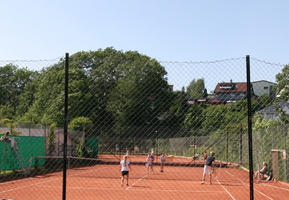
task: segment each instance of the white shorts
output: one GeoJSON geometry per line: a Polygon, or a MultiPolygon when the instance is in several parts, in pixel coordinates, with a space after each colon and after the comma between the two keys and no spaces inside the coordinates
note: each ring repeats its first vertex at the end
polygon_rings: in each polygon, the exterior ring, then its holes
{"type": "Polygon", "coordinates": [[[204,175],[208,173],[208,174],[212,174],[212,170],[213,170],[211,166],[209,166],[205,165],[204,168],[204,173],[203,171],[204,175]]]}

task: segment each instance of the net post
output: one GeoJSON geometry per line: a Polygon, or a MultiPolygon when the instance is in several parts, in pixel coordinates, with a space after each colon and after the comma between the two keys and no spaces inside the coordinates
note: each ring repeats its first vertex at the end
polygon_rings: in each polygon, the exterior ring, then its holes
{"type": "Polygon", "coordinates": [[[219,170],[218,180],[220,181],[221,174],[222,162],[221,160],[219,170]]]}
{"type": "Polygon", "coordinates": [[[258,182],[260,182],[260,164],[258,162],[257,167],[258,172],[257,170],[258,173],[257,176],[258,182]]]}
{"type": "Polygon", "coordinates": [[[66,200],[66,182],[67,168],[66,163],[67,165],[67,141],[68,123],[68,90],[69,72],[69,53],[66,53],[65,56],[65,91],[64,110],[64,135],[63,154],[63,181],[62,196],[62,200],[66,200]]]}
{"type": "Polygon", "coordinates": [[[253,200],[254,198],[254,189],[252,173],[253,171],[253,157],[252,138],[252,118],[251,99],[251,90],[250,71],[250,57],[248,54],[246,57],[246,64],[247,88],[247,99],[248,121],[248,138],[249,156],[249,169],[250,191],[250,200],[253,200]]]}

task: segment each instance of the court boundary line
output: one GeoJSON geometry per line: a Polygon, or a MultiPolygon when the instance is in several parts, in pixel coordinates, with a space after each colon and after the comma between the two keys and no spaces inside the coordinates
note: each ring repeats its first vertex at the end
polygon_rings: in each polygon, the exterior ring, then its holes
{"type": "Polygon", "coordinates": [[[128,190],[132,187],[132,186],[136,184],[148,176],[150,174],[146,174],[146,175],[140,178],[131,185],[130,186],[125,189],[128,190]]]}
{"type": "Polygon", "coordinates": [[[265,185],[267,187],[272,187],[278,189],[289,191],[289,189],[288,188],[284,188],[276,186],[269,185],[264,183],[261,183],[261,185],[265,185]]]}
{"type": "MultiPolygon", "coordinates": [[[[12,188],[14,189],[4,190],[0,191],[0,193],[4,193],[16,190],[25,188],[33,186],[35,186],[49,182],[51,182],[59,179],[61,178],[55,178],[55,179],[44,181],[38,183],[34,183],[29,185],[27,185],[20,187],[12,188]]],[[[47,187],[46,185],[45,187],[47,187]]]]}
{"type": "Polygon", "coordinates": [[[214,177],[214,178],[218,183],[226,192],[233,200],[236,200],[232,194],[222,185],[218,179],[214,177]]]}
{"type": "MultiPolygon", "coordinates": [[[[239,181],[248,186],[249,186],[249,184],[238,178],[226,170],[225,171],[225,172],[234,177],[239,181]]],[[[254,187],[254,191],[255,191],[264,196],[271,200],[275,200],[274,199],[263,193],[254,187]]]]}
{"type": "MultiPolygon", "coordinates": [[[[155,190],[139,189],[129,190],[131,191],[140,191],[159,192],[178,192],[195,193],[208,193],[208,191],[207,190],[203,191],[191,190],[159,190],[153,189],[155,190]]],[[[121,188],[98,188],[92,187],[94,188],[88,187],[68,187],[69,189],[73,189],[90,190],[100,190],[115,191],[113,190],[122,191],[126,189],[121,188]]],[[[57,188],[61,188],[61,186],[37,186],[40,187],[44,187],[57,188]]],[[[210,193],[225,193],[225,191],[210,191],[210,193]]]]}

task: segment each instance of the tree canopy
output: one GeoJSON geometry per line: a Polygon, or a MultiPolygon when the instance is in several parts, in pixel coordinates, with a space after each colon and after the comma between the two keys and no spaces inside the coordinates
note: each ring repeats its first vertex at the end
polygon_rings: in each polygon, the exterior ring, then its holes
{"type": "MultiPolygon", "coordinates": [[[[169,94],[167,81],[165,77],[167,73],[164,68],[157,61],[139,53],[134,51],[123,52],[110,48],[102,50],[85,52],[78,52],[70,57],[69,80],[69,107],[71,108],[69,114],[71,120],[78,117],[88,117],[95,124],[115,123],[121,125],[142,124],[155,121],[160,113],[168,109],[166,101],[169,94]]],[[[21,95],[21,102],[18,107],[19,121],[47,124],[57,122],[59,126],[63,124],[64,78],[64,61],[42,70],[40,74],[28,85],[21,95]]]]}
{"type": "MultiPolygon", "coordinates": [[[[180,91],[170,91],[167,80],[167,73],[164,67],[156,60],[135,51],[129,51],[125,52],[116,50],[112,47],[95,51],[81,51],[70,56],[69,74],[68,103],[70,128],[80,130],[85,126],[88,131],[94,130],[91,134],[97,134],[101,132],[100,127],[108,127],[114,130],[108,134],[123,134],[134,127],[149,127],[163,126],[170,127],[175,130],[165,135],[172,137],[180,137],[189,135],[207,135],[233,127],[237,129],[246,126],[247,106],[247,100],[240,100],[233,104],[225,104],[214,105],[197,103],[193,105],[188,103],[188,98],[207,98],[207,93],[204,79],[193,79],[187,88],[186,93],[184,88],[180,91]]],[[[0,114],[2,119],[7,118],[15,121],[58,126],[63,126],[64,118],[65,59],[61,59],[58,63],[54,64],[39,71],[35,71],[9,64],[0,68],[0,96],[0,114]]],[[[274,88],[277,94],[280,94],[279,100],[287,100],[289,93],[289,67],[288,65],[275,77],[278,83],[274,88]]],[[[272,98],[262,94],[258,101],[252,99],[253,114],[261,108],[272,103],[272,98]]],[[[281,117],[282,123],[288,123],[288,115],[279,107],[275,107],[281,117]]],[[[257,126],[261,127],[268,122],[264,122],[257,126]]],[[[157,133],[151,130],[147,132],[157,133]]]]}
{"type": "Polygon", "coordinates": [[[187,88],[187,92],[190,97],[195,98],[202,98],[207,97],[207,91],[205,87],[205,82],[203,78],[201,79],[196,79],[198,80],[193,79],[187,88]]]}
{"type": "Polygon", "coordinates": [[[277,84],[273,86],[274,89],[277,95],[277,97],[276,101],[282,101],[286,100],[287,102],[289,95],[289,65],[285,65],[281,72],[276,75],[276,80],[277,84]]]}

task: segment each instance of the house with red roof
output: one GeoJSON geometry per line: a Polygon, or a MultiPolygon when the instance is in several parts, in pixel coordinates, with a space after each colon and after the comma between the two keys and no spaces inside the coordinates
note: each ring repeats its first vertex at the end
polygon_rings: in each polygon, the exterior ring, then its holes
{"type": "MultiPolygon", "coordinates": [[[[229,82],[222,82],[217,84],[214,91],[215,99],[216,99],[221,103],[225,104],[226,103],[234,103],[239,100],[242,100],[247,98],[248,92],[247,83],[245,82],[233,82],[232,80],[229,82]]],[[[252,96],[254,96],[254,92],[253,89],[252,84],[250,84],[250,88],[252,96]]]]}

